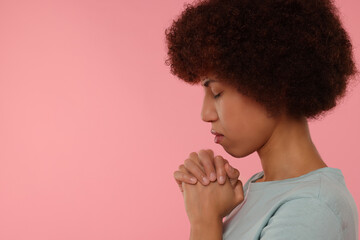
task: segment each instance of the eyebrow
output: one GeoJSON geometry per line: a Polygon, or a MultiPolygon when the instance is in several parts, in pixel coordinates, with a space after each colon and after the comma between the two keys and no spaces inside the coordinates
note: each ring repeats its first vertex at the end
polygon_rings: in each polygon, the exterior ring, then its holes
{"type": "Polygon", "coordinates": [[[202,85],[203,86],[208,87],[211,82],[216,82],[216,80],[210,79],[209,79],[205,81],[204,82],[202,85]]]}

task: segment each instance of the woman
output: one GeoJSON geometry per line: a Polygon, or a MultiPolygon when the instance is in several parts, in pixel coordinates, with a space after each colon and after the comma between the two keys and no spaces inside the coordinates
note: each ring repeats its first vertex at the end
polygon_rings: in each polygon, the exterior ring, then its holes
{"type": "Polygon", "coordinates": [[[295,239],[336,239],[353,240],[358,239],[358,215],[356,205],[347,187],[340,169],[328,167],[321,157],[311,139],[307,119],[316,119],[336,106],[338,99],[344,96],[350,79],[358,73],[353,60],[351,42],[339,19],[335,6],[328,0],[210,0],[200,1],[193,5],[188,4],[177,20],[165,31],[169,57],[166,62],[171,68],[171,72],[182,80],[193,85],[201,83],[205,92],[201,116],[203,121],[211,123],[212,133],[216,135],[215,140],[233,157],[242,158],[256,151],[260,158],[263,171],[256,173],[243,185],[238,179],[239,171],[231,167],[225,159],[220,156],[214,157],[212,150],[203,150],[191,154],[173,175],[182,192],[191,227],[190,239],[218,239],[235,240],[260,239],[264,240],[295,239]]]}

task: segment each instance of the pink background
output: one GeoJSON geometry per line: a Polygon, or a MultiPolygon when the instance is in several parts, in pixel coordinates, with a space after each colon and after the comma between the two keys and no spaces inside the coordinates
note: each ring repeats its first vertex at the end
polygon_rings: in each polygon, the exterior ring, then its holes
{"type": "MultiPolygon", "coordinates": [[[[173,178],[173,173],[192,151],[210,147],[217,154],[221,154],[240,170],[243,183],[255,172],[262,170],[256,153],[242,159],[233,158],[214,142],[210,133],[211,125],[202,121],[200,116],[203,94],[202,87],[187,85],[170,74],[169,67],[165,65],[166,49],[164,38],[164,30],[183,9],[184,0],[103,1],[81,1],[77,0],[59,1],[10,1],[0,0],[0,240],[110,239],[188,239],[189,226],[181,194],[173,178]]],[[[359,208],[360,204],[360,176],[358,170],[360,166],[359,136],[360,132],[360,84],[353,87],[341,103],[322,120],[310,123],[312,138],[323,158],[330,167],[340,168],[359,208]]],[[[344,25],[352,39],[357,64],[360,56],[360,45],[359,16],[360,4],[358,0],[336,0],[344,25]]]]}

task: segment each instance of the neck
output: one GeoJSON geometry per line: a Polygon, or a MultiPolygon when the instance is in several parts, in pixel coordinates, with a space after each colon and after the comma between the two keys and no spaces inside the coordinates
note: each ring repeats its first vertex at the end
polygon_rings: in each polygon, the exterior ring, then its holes
{"type": "Polygon", "coordinates": [[[307,121],[306,118],[297,119],[281,116],[272,134],[266,143],[257,151],[260,158],[264,174],[262,181],[269,181],[282,180],[284,179],[298,177],[312,171],[326,166],[311,139],[307,121]]]}

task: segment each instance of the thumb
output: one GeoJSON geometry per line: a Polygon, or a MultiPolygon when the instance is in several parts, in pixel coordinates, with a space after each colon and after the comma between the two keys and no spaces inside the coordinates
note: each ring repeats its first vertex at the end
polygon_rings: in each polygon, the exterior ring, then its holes
{"type": "Polygon", "coordinates": [[[225,169],[228,176],[231,184],[233,188],[234,187],[235,187],[237,183],[239,175],[240,175],[239,171],[237,169],[233,168],[228,164],[230,163],[226,163],[225,165],[225,169]]]}
{"type": "Polygon", "coordinates": [[[240,204],[244,199],[243,185],[241,181],[239,180],[238,180],[234,189],[235,197],[237,205],[238,204],[240,204]]]}
{"type": "Polygon", "coordinates": [[[230,179],[229,177],[229,180],[231,184],[232,187],[235,188],[237,184],[238,179],[230,179]]]}
{"type": "Polygon", "coordinates": [[[239,175],[240,177],[240,172],[235,168],[231,167],[229,163],[227,163],[226,162],[225,167],[226,172],[230,179],[238,179],[239,175]]]}

